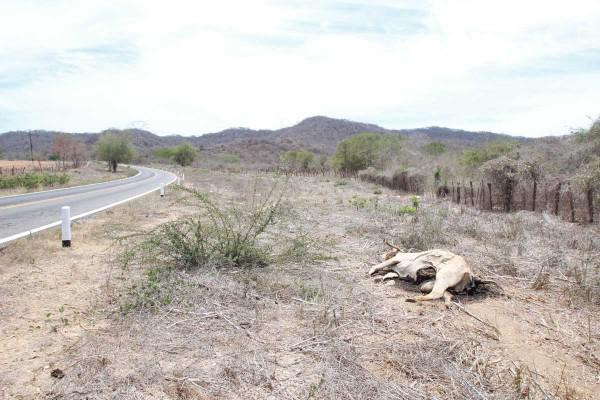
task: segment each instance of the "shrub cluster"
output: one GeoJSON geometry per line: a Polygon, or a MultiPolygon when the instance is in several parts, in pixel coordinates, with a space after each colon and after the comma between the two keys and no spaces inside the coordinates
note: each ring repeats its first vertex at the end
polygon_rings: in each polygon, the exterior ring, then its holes
{"type": "Polygon", "coordinates": [[[189,196],[184,200],[197,210],[196,214],[162,224],[150,233],[143,235],[144,240],[129,251],[123,254],[125,263],[136,260],[148,265],[188,270],[209,267],[234,267],[243,268],[266,265],[269,251],[258,240],[274,222],[279,209],[281,197],[275,198],[275,186],[270,192],[259,201],[253,201],[251,207],[233,204],[223,208],[218,207],[206,194],[191,188],[179,188],[189,196]]]}
{"type": "Polygon", "coordinates": [[[63,185],[69,182],[70,178],[68,174],[31,173],[30,173],[6,176],[0,176],[0,189],[9,189],[21,187],[32,189],[42,186],[48,186],[63,185]]]}

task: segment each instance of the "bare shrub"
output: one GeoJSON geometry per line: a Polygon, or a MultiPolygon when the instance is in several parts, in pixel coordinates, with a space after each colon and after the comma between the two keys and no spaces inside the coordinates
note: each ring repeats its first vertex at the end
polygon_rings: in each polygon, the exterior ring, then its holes
{"type": "Polygon", "coordinates": [[[505,212],[510,212],[512,208],[512,202],[513,192],[519,180],[523,166],[516,160],[511,159],[505,156],[501,157],[488,161],[480,167],[481,171],[487,178],[493,182],[494,186],[499,187],[501,191],[503,208],[505,212]]]}

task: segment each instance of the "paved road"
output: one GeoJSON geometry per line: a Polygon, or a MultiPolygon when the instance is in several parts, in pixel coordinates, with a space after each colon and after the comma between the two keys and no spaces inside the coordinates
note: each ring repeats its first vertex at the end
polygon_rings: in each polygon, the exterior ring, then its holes
{"type": "Polygon", "coordinates": [[[136,176],[118,180],[96,184],[12,196],[0,197],[0,244],[60,224],[60,214],[62,206],[71,206],[71,219],[79,219],[159,189],[161,184],[169,184],[176,180],[176,176],[170,172],[144,167],[135,167],[139,172],[136,176]]]}

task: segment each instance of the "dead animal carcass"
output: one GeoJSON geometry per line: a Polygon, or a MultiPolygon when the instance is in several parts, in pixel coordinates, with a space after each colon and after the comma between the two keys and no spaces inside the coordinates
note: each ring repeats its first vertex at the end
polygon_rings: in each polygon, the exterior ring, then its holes
{"type": "Polygon", "coordinates": [[[420,285],[420,291],[428,294],[411,298],[406,301],[423,301],[444,298],[446,305],[450,305],[453,293],[458,293],[473,290],[478,284],[493,283],[475,277],[470,267],[463,257],[446,250],[437,249],[421,252],[402,252],[397,248],[384,255],[385,261],[372,267],[369,272],[370,275],[385,274],[383,279],[398,279],[412,281],[420,285]]]}

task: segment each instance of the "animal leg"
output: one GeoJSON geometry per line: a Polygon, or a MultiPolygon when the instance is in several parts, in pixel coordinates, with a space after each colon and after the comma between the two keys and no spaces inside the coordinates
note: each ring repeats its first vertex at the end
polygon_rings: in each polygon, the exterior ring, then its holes
{"type": "Polygon", "coordinates": [[[443,297],[445,292],[448,287],[444,281],[445,280],[436,279],[432,290],[429,294],[422,296],[418,296],[414,297],[414,301],[425,301],[439,299],[443,297]]]}
{"type": "Polygon", "coordinates": [[[376,273],[388,270],[388,266],[389,267],[398,263],[398,261],[393,258],[390,259],[385,261],[372,267],[369,272],[369,275],[373,275],[376,273]]]}
{"type": "Polygon", "coordinates": [[[385,281],[391,279],[395,279],[399,277],[399,275],[395,272],[389,272],[385,275],[384,275],[382,280],[385,281]]]}
{"type": "Polygon", "coordinates": [[[446,308],[450,308],[452,301],[453,296],[450,292],[446,291],[445,290],[443,297],[444,297],[444,301],[446,308]]]}

